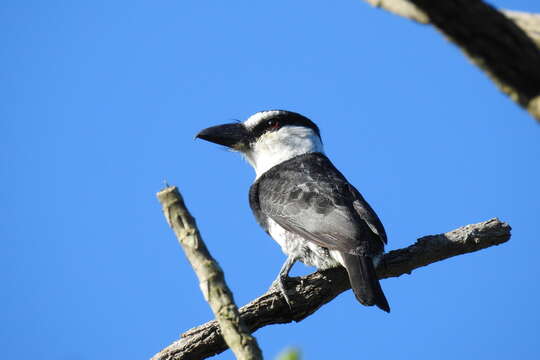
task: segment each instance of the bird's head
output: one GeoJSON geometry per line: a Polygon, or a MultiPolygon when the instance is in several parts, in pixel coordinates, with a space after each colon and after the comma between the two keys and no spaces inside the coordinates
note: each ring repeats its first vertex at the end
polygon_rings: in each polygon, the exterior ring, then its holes
{"type": "Polygon", "coordinates": [[[276,165],[293,157],[307,153],[316,152],[324,152],[319,129],[316,124],[307,118],[297,113],[281,110],[271,110],[256,113],[243,122],[225,124],[212,127],[202,130],[195,137],[225,146],[233,150],[241,152],[256,171],[257,177],[276,165]]]}

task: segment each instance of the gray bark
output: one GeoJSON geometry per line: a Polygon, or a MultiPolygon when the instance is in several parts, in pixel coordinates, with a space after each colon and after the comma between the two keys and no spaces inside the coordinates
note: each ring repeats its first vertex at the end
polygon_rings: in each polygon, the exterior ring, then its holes
{"type": "MultiPolygon", "coordinates": [[[[289,294],[292,306],[292,312],[286,303],[280,292],[273,289],[239,309],[241,316],[250,332],[271,324],[279,324],[303,320],[350,287],[347,275],[343,267],[318,272],[299,278],[292,278],[288,284],[289,294]]],[[[502,244],[510,239],[510,225],[495,219],[462,227],[444,234],[426,236],[419,239],[412,245],[406,248],[391,251],[385,254],[382,262],[377,271],[380,279],[410,274],[413,270],[451,257],[477,251],[495,245],[502,244]]],[[[227,349],[217,322],[211,321],[183,333],[181,338],[154,356],[152,360],[188,360],[203,359],[222,352],[227,349]]]]}
{"type": "Polygon", "coordinates": [[[497,86],[513,100],[527,110],[536,120],[540,121],[540,14],[531,14],[522,12],[503,10],[499,11],[480,0],[364,0],[372,5],[383,8],[391,12],[418,22],[433,25],[460,48],[471,61],[485,72],[497,86]]]}
{"type": "Polygon", "coordinates": [[[174,230],[179,242],[194,270],[200,282],[200,287],[205,299],[209,304],[217,320],[216,327],[220,328],[220,338],[223,344],[231,348],[237,359],[248,360],[262,360],[262,354],[256,340],[246,326],[234,302],[232,293],[225,282],[223,271],[210,254],[199,233],[195,220],[188,211],[181,196],[176,187],[169,187],[156,194],[162,205],[164,214],[170,227],[174,230]]]}

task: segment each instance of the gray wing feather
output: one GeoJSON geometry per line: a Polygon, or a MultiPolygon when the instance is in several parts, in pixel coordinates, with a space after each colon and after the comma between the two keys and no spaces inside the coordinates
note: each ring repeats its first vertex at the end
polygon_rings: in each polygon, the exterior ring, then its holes
{"type": "Polygon", "coordinates": [[[319,153],[300,156],[278,166],[261,176],[254,186],[258,188],[258,211],[271,218],[284,228],[324,247],[358,255],[369,255],[381,252],[386,239],[386,234],[378,218],[371,208],[358,192],[331,163],[324,155],[319,153]]]}
{"type": "Polygon", "coordinates": [[[378,235],[381,240],[384,244],[387,244],[387,236],[384,227],[376,213],[358,191],[357,189],[350,185],[350,191],[355,195],[356,199],[353,203],[353,207],[357,212],[360,217],[364,220],[374,234],[378,235]]]}

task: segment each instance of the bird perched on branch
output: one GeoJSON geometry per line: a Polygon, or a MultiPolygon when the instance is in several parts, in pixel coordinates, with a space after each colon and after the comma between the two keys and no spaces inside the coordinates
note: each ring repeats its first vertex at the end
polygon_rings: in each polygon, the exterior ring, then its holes
{"type": "Polygon", "coordinates": [[[297,113],[281,110],[259,112],[249,117],[246,121],[210,127],[199,132],[195,137],[225,146],[241,153],[256,171],[256,179],[249,191],[250,206],[258,222],[271,237],[277,242],[288,257],[283,265],[275,282],[279,287],[285,299],[290,306],[285,284],[290,270],[297,260],[322,270],[342,265],[347,271],[353,292],[360,303],[367,306],[375,305],[387,312],[391,310],[380,285],[375,269],[382,256],[387,239],[384,228],[375,212],[359,193],[334,166],[325,155],[318,126],[307,118],[297,113]]]}

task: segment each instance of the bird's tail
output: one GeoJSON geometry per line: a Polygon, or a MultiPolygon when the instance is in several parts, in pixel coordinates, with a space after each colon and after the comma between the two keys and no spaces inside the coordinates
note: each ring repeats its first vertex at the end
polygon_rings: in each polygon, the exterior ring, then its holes
{"type": "Polygon", "coordinates": [[[368,256],[359,256],[345,253],[341,253],[345,267],[348,273],[352,289],[356,297],[360,303],[367,306],[371,306],[375,305],[386,312],[390,312],[390,307],[381,287],[373,263],[372,258],[368,256]]]}

